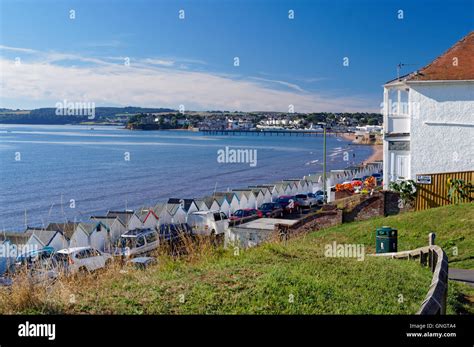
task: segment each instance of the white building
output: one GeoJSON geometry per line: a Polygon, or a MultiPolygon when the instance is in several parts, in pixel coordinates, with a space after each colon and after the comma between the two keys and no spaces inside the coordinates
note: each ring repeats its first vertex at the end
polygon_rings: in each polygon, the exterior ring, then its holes
{"type": "Polygon", "coordinates": [[[25,233],[32,232],[26,244],[29,246],[34,247],[40,249],[47,246],[52,248],[56,251],[68,247],[69,242],[65,236],[59,231],[55,230],[48,230],[37,228],[28,228],[25,233]]]}
{"type": "Polygon", "coordinates": [[[240,208],[240,202],[238,197],[236,193],[234,192],[216,192],[212,194],[216,198],[220,204],[221,208],[221,212],[224,212],[228,216],[233,213],[240,208]],[[228,205],[228,206],[224,203],[223,199],[225,199],[228,205]],[[227,210],[222,209],[223,205],[227,210]]]}
{"type": "Polygon", "coordinates": [[[171,224],[180,223],[186,223],[187,218],[187,214],[182,207],[180,203],[158,203],[153,209],[153,211],[159,220],[159,225],[171,224]]]}
{"type": "Polygon", "coordinates": [[[386,189],[390,182],[401,179],[416,179],[416,175],[435,173],[467,171],[474,169],[474,32],[471,32],[442,55],[420,70],[393,80],[384,85],[384,179],[384,185],[386,189]]]}
{"type": "Polygon", "coordinates": [[[144,208],[139,209],[136,213],[142,224],[143,228],[147,228],[154,229],[154,230],[158,227],[159,223],[159,218],[152,209],[147,207],[142,207],[144,208]]]}
{"type": "Polygon", "coordinates": [[[195,212],[199,211],[199,207],[198,204],[195,199],[190,199],[174,198],[170,198],[168,201],[169,204],[180,204],[181,206],[188,215],[194,212],[195,212]]]}
{"type": "Polygon", "coordinates": [[[80,247],[91,246],[99,250],[104,251],[110,252],[112,248],[112,244],[113,242],[111,233],[107,226],[103,223],[94,221],[95,222],[84,222],[78,223],[73,234],[70,239],[69,247],[80,247]]]}
{"type": "Polygon", "coordinates": [[[128,229],[126,227],[118,217],[114,216],[91,216],[90,220],[97,223],[100,222],[109,230],[110,235],[110,239],[112,243],[116,243],[114,242],[119,239],[121,235],[125,233],[128,229]]]}
{"type": "Polygon", "coordinates": [[[125,210],[123,211],[108,211],[107,216],[110,217],[117,217],[122,223],[122,224],[126,226],[127,230],[132,230],[143,227],[143,225],[141,221],[134,211],[129,210],[125,210]]]}

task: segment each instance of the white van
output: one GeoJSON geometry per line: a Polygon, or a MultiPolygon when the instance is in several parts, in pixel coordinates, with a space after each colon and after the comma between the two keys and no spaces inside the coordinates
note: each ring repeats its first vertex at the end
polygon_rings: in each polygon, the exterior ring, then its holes
{"type": "Polygon", "coordinates": [[[193,233],[200,235],[215,236],[222,234],[224,234],[229,225],[229,220],[225,213],[217,211],[199,211],[191,213],[188,217],[187,223],[192,227],[193,233]]]}
{"type": "Polygon", "coordinates": [[[74,273],[87,271],[91,272],[105,267],[112,263],[112,257],[110,254],[102,252],[92,247],[75,247],[71,248],[63,249],[52,255],[59,269],[64,270],[68,273],[72,274],[74,273]]]}
{"type": "Polygon", "coordinates": [[[149,229],[137,229],[131,230],[126,233],[121,235],[120,239],[117,241],[117,245],[114,251],[114,256],[119,256],[127,258],[131,258],[140,255],[147,254],[159,247],[159,239],[158,234],[155,230],[147,228],[149,229]]]}

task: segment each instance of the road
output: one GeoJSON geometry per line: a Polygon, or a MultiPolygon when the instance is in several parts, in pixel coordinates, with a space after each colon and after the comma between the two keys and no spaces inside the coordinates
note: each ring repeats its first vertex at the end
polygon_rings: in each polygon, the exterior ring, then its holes
{"type": "Polygon", "coordinates": [[[448,273],[448,278],[451,280],[463,282],[473,287],[474,287],[474,270],[461,269],[449,268],[448,273]]]}

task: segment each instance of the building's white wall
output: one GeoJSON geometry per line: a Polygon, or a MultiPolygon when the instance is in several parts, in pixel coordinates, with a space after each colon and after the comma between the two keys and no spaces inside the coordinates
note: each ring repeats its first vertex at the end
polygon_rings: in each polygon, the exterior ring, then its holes
{"type": "Polygon", "coordinates": [[[52,240],[51,240],[47,246],[53,247],[55,251],[70,247],[69,246],[69,244],[65,237],[60,233],[56,233],[52,240]]]}
{"type": "Polygon", "coordinates": [[[146,219],[144,223],[143,222],[143,226],[144,228],[148,228],[155,229],[156,228],[158,224],[158,220],[156,218],[153,214],[149,214],[146,219]]]}
{"type": "Polygon", "coordinates": [[[77,227],[75,231],[71,237],[69,247],[82,247],[89,246],[89,238],[86,232],[84,232],[82,228],[78,227],[77,227]]]}
{"type": "Polygon", "coordinates": [[[130,219],[129,218],[128,226],[128,230],[133,230],[138,228],[142,228],[143,227],[142,223],[138,217],[137,217],[134,213],[130,219]]]}
{"type": "Polygon", "coordinates": [[[256,199],[254,194],[252,193],[248,195],[250,196],[249,197],[247,203],[247,207],[245,208],[256,208],[256,199]]]}
{"type": "Polygon", "coordinates": [[[243,209],[247,208],[248,204],[248,200],[246,196],[242,194],[240,198],[239,205],[239,209],[243,209]]]}
{"type": "Polygon", "coordinates": [[[172,217],[171,219],[172,223],[180,224],[181,223],[186,223],[187,218],[187,214],[186,213],[183,209],[179,208],[176,212],[172,217]]]}
{"type": "Polygon", "coordinates": [[[106,248],[107,232],[105,228],[100,232],[96,231],[95,231],[91,234],[90,239],[91,246],[101,251],[110,251],[110,247],[107,247],[107,250],[106,248]]]}
{"type": "Polygon", "coordinates": [[[233,196],[230,206],[230,213],[234,213],[236,211],[240,208],[240,203],[237,197],[234,194],[234,198],[233,196]]]}
{"type": "Polygon", "coordinates": [[[194,212],[200,211],[199,210],[199,209],[193,201],[190,206],[187,213],[188,213],[188,215],[194,212]]]}
{"type": "Polygon", "coordinates": [[[268,189],[266,189],[265,192],[264,203],[268,203],[272,201],[272,195],[268,189]]]}
{"type": "Polygon", "coordinates": [[[169,224],[171,223],[171,219],[172,217],[165,207],[159,216],[159,225],[169,224]]]}
{"type": "Polygon", "coordinates": [[[32,249],[34,248],[37,249],[43,248],[45,245],[38,239],[37,238],[33,233],[28,240],[26,244],[27,245],[32,249]]]}
{"type": "Polygon", "coordinates": [[[412,116],[411,129],[411,142],[410,146],[411,156],[411,178],[414,179],[416,174],[474,170],[474,83],[459,82],[457,83],[435,83],[410,85],[410,102],[414,104],[419,103],[419,115],[412,116]],[[438,124],[426,124],[432,122],[438,124]],[[444,122],[452,124],[441,124],[444,122]]]}
{"type": "Polygon", "coordinates": [[[121,235],[125,233],[127,231],[123,224],[121,223],[117,220],[116,220],[111,224],[113,225],[109,225],[109,226],[111,241],[114,242],[119,239],[121,235]]]}
{"type": "Polygon", "coordinates": [[[228,200],[224,200],[224,201],[220,207],[220,211],[226,214],[226,216],[230,216],[230,210],[231,208],[228,202],[226,201],[228,200]]]}

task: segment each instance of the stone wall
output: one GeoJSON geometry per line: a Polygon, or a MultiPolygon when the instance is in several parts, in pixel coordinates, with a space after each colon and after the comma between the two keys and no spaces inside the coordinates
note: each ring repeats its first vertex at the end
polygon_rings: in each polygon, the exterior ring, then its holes
{"type": "Polygon", "coordinates": [[[379,192],[375,192],[372,196],[368,194],[356,194],[348,198],[345,198],[334,202],[337,207],[343,209],[343,221],[346,222],[366,220],[374,217],[394,215],[412,210],[412,207],[402,206],[399,201],[400,197],[398,193],[390,191],[381,191],[379,192]]]}
{"type": "Polygon", "coordinates": [[[306,233],[313,231],[331,227],[342,224],[342,210],[336,208],[335,206],[327,205],[321,211],[307,215],[296,223],[290,226],[282,224],[276,224],[274,229],[276,233],[283,236],[288,235],[306,233]]]}

